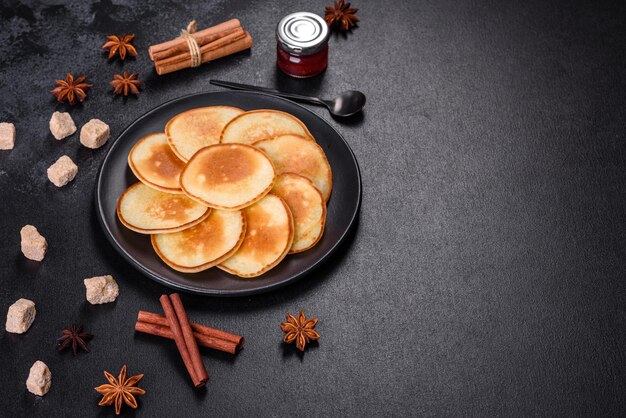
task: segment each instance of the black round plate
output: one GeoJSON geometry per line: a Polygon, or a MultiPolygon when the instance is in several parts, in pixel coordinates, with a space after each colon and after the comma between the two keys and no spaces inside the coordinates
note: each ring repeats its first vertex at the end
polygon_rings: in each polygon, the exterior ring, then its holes
{"type": "Polygon", "coordinates": [[[107,153],[97,178],[95,198],[98,216],[107,238],[120,254],[147,276],[172,288],[195,293],[219,296],[243,296],[271,290],[300,278],[327,259],[339,246],[355,223],[361,202],[361,179],[358,164],[354,155],[347,143],[337,131],[322,119],[302,106],[274,96],[250,92],[227,91],[197,94],[172,100],[150,111],[138,119],[120,134],[107,153]],[[167,121],[175,115],[188,109],[213,105],[231,105],[245,110],[262,109],[274,109],[288,112],[304,122],[326,154],[332,169],[333,177],[333,190],[328,204],[326,226],[324,235],[315,247],[302,253],[288,256],[276,267],[255,279],[242,279],[215,268],[198,273],[188,274],[175,271],[162,262],[155,253],[151,245],[149,236],[136,233],[125,228],[119,221],[116,214],[117,199],[127,187],[138,181],[129,168],[127,162],[129,151],[137,140],[150,133],[163,131],[167,121]]]}

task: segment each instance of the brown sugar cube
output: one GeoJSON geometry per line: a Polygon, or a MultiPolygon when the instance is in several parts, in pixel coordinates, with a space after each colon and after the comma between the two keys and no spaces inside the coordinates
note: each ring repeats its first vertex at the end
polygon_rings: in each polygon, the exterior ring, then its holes
{"type": "Polygon", "coordinates": [[[36,395],[40,396],[44,396],[49,391],[51,384],[52,375],[49,369],[45,363],[39,360],[32,365],[26,384],[28,391],[36,395]]]}
{"type": "Polygon", "coordinates": [[[54,112],[50,120],[49,125],[50,130],[53,136],[58,140],[63,139],[75,133],[77,129],[75,124],[69,113],[65,112],[54,112]]]}
{"type": "Polygon", "coordinates": [[[116,299],[119,294],[119,288],[115,280],[110,274],[105,276],[100,276],[84,279],[84,284],[86,288],[86,299],[92,304],[100,304],[112,302],[116,299]]]}
{"type": "Polygon", "coordinates": [[[26,332],[30,327],[35,319],[36,311],[34,302],[30,300],[21,298],[11,305],[8,310],[5,328],[7,332],[21,334],[26,332]]]}
{"type": "Polygon", "coordinates": [[[96,119],[92,119],[81,128],[80,139],[81,144],[89,148],[95,149],[104,145],[109,138],[110,130],[108,125],[100,120],[96,119]]]}
{"type": "Polygon", "coordinates": [[[21,240],[21,249],[25,257],[32,260],[39,261],[43,260],[47,250],[47,241],[38,231],[33,225],[26,225],[20,230],[21,240]]]}
{"type": "Polygon", "coordinates": [[[2,122],[0,125],[0,150],[10,150],[14,148],[16,133],[15,126],[11,123],[2,122]]]}
{"type": "Polygon", "coordinates": [[[60,187],[65,185],[74,179],[78,171],[78,166],[66,155],[59,158],[56,162],[47,169],[47,174],[49,179],[55,186],[60,187]]]}

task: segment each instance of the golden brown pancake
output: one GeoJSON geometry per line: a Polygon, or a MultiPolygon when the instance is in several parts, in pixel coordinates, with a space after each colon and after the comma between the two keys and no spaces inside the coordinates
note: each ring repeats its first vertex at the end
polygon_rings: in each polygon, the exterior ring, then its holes
{"type": "Polygon", "coordinates": [[[197,225],[183,231],[172,233],[152,235],[151,239],[153,247],[160,258],[167,264],[175,270],[189,273],[200,272],[218,264],[227,259],[237,251],[244,239],[246,226],[245,217],[242,211],[234,211],[212,210],[209,216],[197,225]]]}
{"type": "Polygon", "coordinates": [[[200,149],[207,146],[219,143],[221,133],[226,124],[238,115],[245,111],[235,107],[225,106],[211,106],[192,109],[181,113],[173,117],[166,125],[165,131],[169,144],[176,155],[181,159],[186,162],[200,149]]]}
{"type": "Polygon", "coordinates": [[[301,175],[311,180],[322,194],[325,201],[328,201],[332,188],[332,174],[330,166],[323,150],[317,143],[296,135],[285,135],[274,139],[259,141],[253,145],[257,147],[265,152],[273,162],[275,169],[278,174],[287,173],[293,173],[301,175]]]}
{"type": "Polygon", "coordinates": [[[293,218],[287,205],[282,199],[272,194],[269,194],[255,204],[244,209],[247,225],[244,241],[236,253],[218,266],[220,268],[232,274],[242,277],[256,277],[276,266],[287,254],[293,242],[294,232],[293,218]]]}
{"type": "Polygon", "coordinates": [[[236,210],[246,207],[259,200],[271,190],[274,181],[275,173],[271,162],[263,152],[256,148],[249,145],[239,144],[217,144],[202,149],[193,156],[181,174],[180,183],[184,193],[191,198],[207,206],[219,209],[236,210]]]}
{"type": "Polygon", "coordinates": [[[312,136],[304,124],[300,120],[289,114],[284,112],[273,110],[254,110],[242,114],[236,117],[225,126],[221,134],[221,143],[237,143],[252,144],[257,141],[274,138],[286,134],[295,134],[306,138],[309,140],[314,141],[312,136]]]}
{"type": "Polygon", "coordinates": [[[179,183],[179,175],[186,164],[175,155],[168,144],[166,135],[163,133],[155,133],[144,137],[137,142],[130,151],[128,158],[128,162],[131,169],[136,176],[140,181],[148,186],[167,193],[180,194],[182,193],[179,183]]]}
{"type": "Polygon", "coordinates": [[[117,209],[118,217],[122,224],[134,231],[145,234],[176,232],[189,228],[203,221],[210,213],[210,209],[181,194],[176,195],[162,192],[146,186],[142,183],[138,182],[127,189],[118,200],[117,209]]]}
{"type": "Polygon", "coordinates": [[[293,216],[295,230],[293,243],[289,252],[290,254],[302,252],[311,248],[318,242],[323,233],[326,215],[326,207],[325,202],[321,193],[313,184],[310,180],[297,174],[289,173],[278,175],[271,193],[283,199],[288,206],[293,216]]]}

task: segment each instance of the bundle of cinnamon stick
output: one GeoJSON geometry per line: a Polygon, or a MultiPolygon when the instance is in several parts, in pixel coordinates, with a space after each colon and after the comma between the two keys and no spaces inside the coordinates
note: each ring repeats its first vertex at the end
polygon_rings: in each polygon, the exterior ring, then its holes
{"type": "Polygon", "coordinates": [[[243,29],[238,19],[232,19],[214,26],[199,31],[195,31],[195,22],[191,22],[186,31],[178,38],[149,47],[149,55],[154,63],[157,74],[161,75],[191,67],[196,58],[199,63],[204,63],[251,48],[253,41],[249,33],[243,29]],[[189,45],[189,41],[197,43],[198,49],[189,45]],[[189,36],[194,40],[188,40],[189,36]]]}
{"type": "Polygon", "coordinates": [[[179,295],[175,293],[171,295],[162,295],[160,300],[165,316],[140,310],[135,327],[136,331],[174,340],[187,370],[195,387],[202,387],[209,378],[200,355],[198,346],[208,347],[233,354],[237,353],[243,346],[244,339],[240,336],[216,329],[190,322],[179,295]]]}

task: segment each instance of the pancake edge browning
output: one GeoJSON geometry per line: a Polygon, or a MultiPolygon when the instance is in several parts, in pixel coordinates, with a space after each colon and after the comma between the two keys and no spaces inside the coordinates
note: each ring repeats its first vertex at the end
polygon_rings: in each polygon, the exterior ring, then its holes
{"type": "Polygon", "coordinates": [[[117,216],[121,223],[127,228],[135,232],[142,234],[153,234],[166,233],[179,232],[196,225],[206,219],[210,214],[211,208],[207,207],[205,213],[197,219],[179,226],[170,228],[148,229],[139,228],[131,224],[125,220],[121,212],[121,203],[125,195],[132,189],[140,185],[145,185],[141,182],[137,182],[126,189],[119,198],[116,207],[117,216]]]}
{"type": "MultiPolygon", "coordinates": [[[[286,133],[267,138],[255,141],[254,142],[258,142],[264,140],[274,139],[283,135],[297,135],[302,137],[313,142],[316,142],[313,136],[306,125],[298,118],[291,114],[287,112],[271,109],[257,109],[251,110],[238,115],[226,124],[222,130],[220,137],[220,143],[224,143],[224,134],[229,126],[239,119],[244,117],[247,115],[257,113],[275,113],[285,115],[294,120],[303,128],[307,135],[308,136],[304,136],[297,134],[286,133]]],[[[245,143],[251,146],[252,143],[245,143]]]]}
{"type": "Polygon", "coordinates": [[[220,144],[211,145],[200,150],[187,162],[187,164],[180,174],[180,183],[183,194],[200,204],[212,208],[230,211],[241,210],[259,201],[269,193],[273,187],[276,179],[277,173],[276,169],[272,161],[263,150],[257,148],[251,145],[238,143],[220,144]],[[254,198],[235,207],[228,207],[208,202],[200,197],[194,195],[188,190],[186,190],[183,184],[183,177],[193,159],[198,157],[202,151],[206,151],[210,148],[223,145],[235,145],[248,147],[260,153],[269,162],[272,167],[274,174],[272,181],[261,193],[254,198]]]}
{"type": "Polygon", "coordinates": [[[244,213],[241,210],[242,224],[243,224],[241,232],[237,242],[233,248],[223,255],[213,260],[194,267],[188,267],[177,264],[167,258],[160,250],[156,241],[158,234],[151,234],[151,243],[154,250],[158,257],[166,264],[174,270],[185,273],[197,273],[206,270],[219,264],[226,260],[236,253],[242,244],[244,240],[247,228],[247,221],[244,213]]]}
{"type": "MultiPolygon", "coordinates": [[[[322,147],[316,142],[312,141],[314,145],[318,148],[328,169],[327,181],[329,185],[329,189],[328,196],[324,196],[324,193],[318,189],[322,194],[325,203],[328,203],[332,195],[333,187],[333,179],[332,168],[324,151],[322,147]]],[[[266,152],[262,148],[258,147],[259,144],[264,143],[270,143],[275,140],[279,139],[286,136],[291,136],[300,138],[306,140],[307,138],[294,134],[286,134],[275,137],[271,139],[266,139],[254,142],[252,145],[260,150],[265,153],[266,152]]],[[[297,174],[302,176],[312,181],[312,180],[305,176],[299,173],[295,172],[285,171],[281,171],[277,170],[276,166],[273,160],[268,156],[274,166],[277,176],[281,174],[288,173],[297,174]]]]}
{"type": "MultiPolygon", "coordinates": [[[[248,274],[240,274],[236,271],[227,267],[222,264],[218,264],[217,267],[222,270],[233,275],[243,278],[254,278],[259,276],[274,268],[281,262],[282,262],[287,255],[293,243],[295,230],[293,217],[291,211],[285,201],[278,196],[271,194],[267,194],[277,198],[282,204],[286,212],[289,219],[289,239],[285,248],[281,254],[277,259],[261,268],[259,271],[248,274]]],[[[246,223],[248,226],[248,222],[246,218],[246,223]]]]}
{"type": "MultiPolygon", "coordinates": [[[[141,142],[151,136],[156,135],[165,134],[161,132],[154,132],[143,137],[136,142],[131,149],[128,155],[128,164],[131,170],[138,180],[143,183],[147,186],[166,193],[175,194],[183,194],[182,188],[168,188],[154,183],[146,179],[136,167],[132,160],[133,153],[141,142]]],[[[180,157],[172,150],[175,156],[180,159],[180,157]]],[[[185,163],[185,161],[181,159],[181,162],[185,163]]],[[[169,146],[169,140],[168,143],[169,146]]]]}
{"type": "MultiPolygon", "coordinates": [[[[320,232],[316,238],[309,246],[296,250],[290,249],[288,254],[297,254],[308,250],[314,247],[321,239],[324,233],[326,221],[326,217],[327,211],[326,203],[322,194],[312,181],[305,177],[299,174],[295,173],[286,172],[281,174],[277,175],[277,179],[281,176],[296,176],[302,179],[310,184],[310,185],[315,191],[319,196],[322,202],[322,208],[321,227],[320,232]]],[[[294,217],[294,243],[295,241],[295,215],[294,217]]],[[[272,190],[272,194],[273,194],[282,199],[281,196],[277,195],[272,190]]],[[[293,211],[292,214],[293,217],[293,211]]]]}
{"type": "MultiPolygon", "coordinates": [[[[187,158],[183,156],[177,148],[176,145],[172,139],[170,134],[171,130],[171,124],[178,118],[183,116],[187,114],[199,112],[204,109],[211,108],[226,108],[241,111],[241,115],[246,112],[242,109],[234,106],[229,106],[217,105],[215,106],[206,106],[189,109],[185,111],[179,113],[173,116],[167,123],[165,127],[164,132],[167,138],[167,141],[170,147],[176,156],[184,162],[188,162],[191,158],[187,158]]],[[[219,137],[217,143],[221,143],[221,131],[219,137]]],[[[224,126],[228,125],[229,121],[224,126]]],[[[236,117],[240,115],[235,116],[236,117]]]]}

